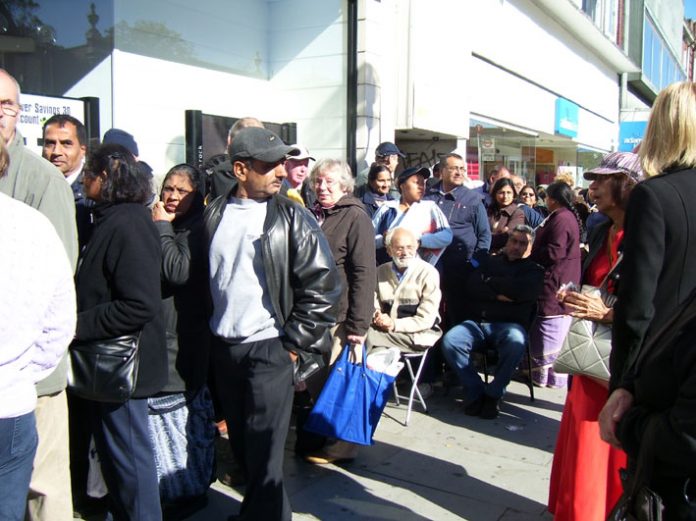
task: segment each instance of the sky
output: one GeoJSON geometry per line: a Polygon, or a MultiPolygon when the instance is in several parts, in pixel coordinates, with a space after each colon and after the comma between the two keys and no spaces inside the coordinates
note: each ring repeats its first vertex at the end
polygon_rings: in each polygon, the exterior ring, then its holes
{"type": "Polygon", "coordinates": [[[684,0],[685,14],[685,18],[694,19],[696,19],[696,0],[684,0]]]}

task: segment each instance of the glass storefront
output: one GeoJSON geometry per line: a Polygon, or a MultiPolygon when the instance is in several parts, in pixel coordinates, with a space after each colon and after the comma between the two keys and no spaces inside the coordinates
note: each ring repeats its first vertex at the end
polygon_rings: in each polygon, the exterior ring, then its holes
{"type": "Polygon", "coordinates": [[[86,0],[41,0],[29,2],[21,0],[5,0],[0,5],[0,67],[7,69],[16,77],[25,92],[50,95],[62,95],[83,78],[106,57],[112,52],[114,29],[113,0],[101,0],[97,3],[86,0]]]}
{"type": "Polygon", "coordinates": [[[558,136],[529,134],[522,131],[495,125],[489,122],[472,119],[470,125],[470,139],[467,145],[467,159],[470,178],[486,179],[493,168],[501,164],[512,172],[524,178],[526,183],[534,186],[552,183],[558,173],[562,172],[573,177],[576,186],[587,186],[582,175],[584,171],[599,164],[603,155],[602,151],[583,148],[570,139],[558,136]]]}
{"type": "Polygon", "coordinates": [[[504,165],[512,172],[524,178],[526,183],[534,184],[537,165],[536,145],[537,137],[533,135],[472,119],[470,125],[470,138],[467,149],[467,158],[470,164],[469,171],[474,174],[478,174],[479,179],[484,180],[497,165],[504,165]],[[475,160],[477,164],[472,164],[475,160]]]}
{"type": "Polygon", "coordinates": [[[97,2],[90,0],[5,0],[0,5],[0,66],[11,71],[26,91],[39,94],[62,95],[87,75],[115,49],[130,53],[252,78],[269,79],[290,60],[305,52],[315,42],[321,42],[325,51],[342,51],[343,39],[342,26],[335,23],[340,13],[335,2],[320,2],[305,22],[294,21],[292,32],[282,25],[298,6],[291,3],[251,0],[207,0],[199,2],[176,0],[101,0],[97,2]]]}

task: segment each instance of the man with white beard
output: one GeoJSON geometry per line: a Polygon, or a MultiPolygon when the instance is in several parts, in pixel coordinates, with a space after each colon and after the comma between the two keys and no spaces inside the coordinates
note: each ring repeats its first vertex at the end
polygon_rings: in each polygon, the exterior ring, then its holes
{"type": "Polygon", "coordinates": [[[377,272],[377,287],[375,293],[375,312],[366,339],[367,349],[397,347],[403,352],[415,352],[422,351],[432,346],[441,336],[439,309],[441,297],[438,271],[430,264],[417,257],[418,242],[415,236],[410,230],[403,228],[394,228],[385,235],[385,247],[393,261],[380,265],[377,272]]]}

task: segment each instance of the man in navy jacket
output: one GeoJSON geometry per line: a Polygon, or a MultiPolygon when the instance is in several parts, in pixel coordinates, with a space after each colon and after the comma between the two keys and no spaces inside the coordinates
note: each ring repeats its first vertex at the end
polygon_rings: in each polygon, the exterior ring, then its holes
{"type": "Polygon", "coordinates": [[[492,238],[486,210],[481,200],[480,192],[466,188],[463,183],[467,180],[465,160],[459,154],[451,153],[444,156],[441,161],[441,181],[429,190],[424,199],[435,201],[446,216],[453,233],[453,241],[446,249],[438,263],[442,276],[442,286],[445,300],[447,304],[447,318],[452,324],[461,321],[460,297],[467,274],[470,267],[470,261],[475,252],[488,250],[492,238]]]}

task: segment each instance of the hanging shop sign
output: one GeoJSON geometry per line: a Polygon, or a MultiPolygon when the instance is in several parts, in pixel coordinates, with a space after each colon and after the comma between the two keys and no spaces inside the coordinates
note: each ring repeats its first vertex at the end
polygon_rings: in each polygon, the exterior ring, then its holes
{"type": "Polygon", "coordinates": [[[574,103],[564,98],[556,98],[555,123],[554,127],[555,133],[561,135],[573,138],[577,136],[578,132],[578,121],[579,107],[574,103]]]}
{"type": "Polygon", "coordinates": [[[647,121],[635,121],[631,122],[621,122],[619,130],[619,152],[632,152],[636,146],[640,144],[644,136],[645,130],[647,126],[647,121]]]}

